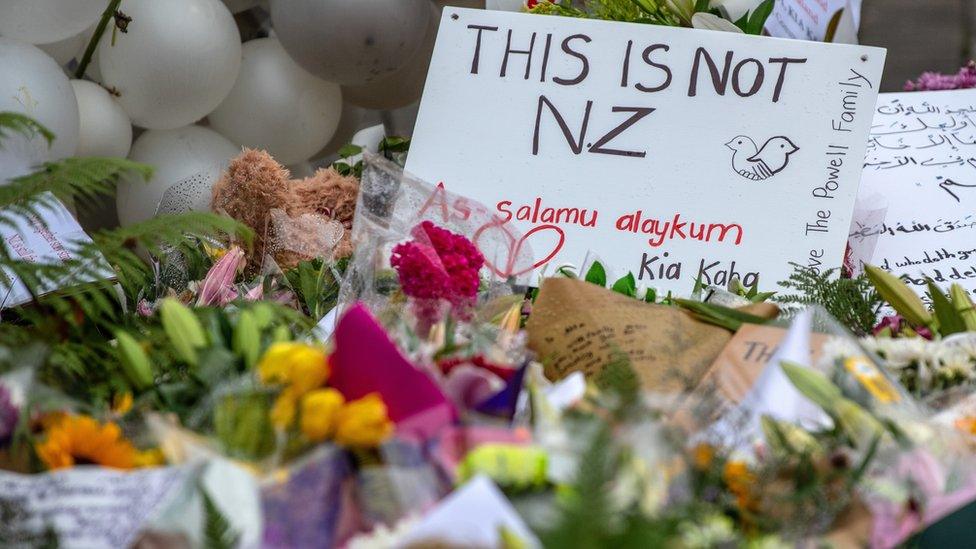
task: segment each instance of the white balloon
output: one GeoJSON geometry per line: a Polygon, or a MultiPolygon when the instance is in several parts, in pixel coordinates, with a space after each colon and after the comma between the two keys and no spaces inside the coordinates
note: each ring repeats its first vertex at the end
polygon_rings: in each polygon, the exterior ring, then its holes
{"type": "Polygon", "coordinates": [[[349,102],[355,105],[371,109],[384,110],[393,110],[414,103],[421,97],[436,38],[439,19],[439,10],[431,4],[426,34],[422,44],[401,68],[387,76],[368,84],[343,88],[343,96],[349,102]]]}
{"type": "Polygon", "coordinates": [[[406,63],[421,44],[426,32],[430,6],[429,0],[275,0],[271,1],[272,22],[277,36],[292,58],[311,73],[324,79],[346,85],[361,85],[373,82],[396,71],[406,63]]]}
{"type": "Polygon", "coordinates": [[[91,26],[80,33],[60,41],[46,44],[39,44],[38,47],[44,51],[58,62],[61,66],[65,66],[73,59],[81,57],[94,32],[94,26],[91,26]]]}
{"type": "Polygon", "coordinates": [[[258,5],[258,0],[223,0],[224,3],[232,13],[238,13],[252,8],[258,5]]]}
{"type": "MultiPolygon", "coordinates": [[[[71,156],[75,153],[79,131],[79,118],[77,102],[69,80],[55,60],[36,47],[22,42],[0,37],[0,112],[7,111],[22,113],[33,118],[53,132],[56,137],[50,149],[50,159],[59,159],[71,156]]],[[[44,139],[38,135],[34,139],[44,139]]]]}
{"type": "Polygon", "coordinates": [[[263,38],[244,43],[242,65],[237,81],[229,95],[208,117],[211,127],[239,145],[267,150],[278,162],[287,165],[296,164],[308,159],[327,144],[336,131],[342,111],[342,95],[338,85],[317,78],[298,66],[287,54],[276,38],[263,38]]]}
{"type": "MultiPolygon", "coordinates": [[[[117,205],[120,224],[126,226],[152,218],[164,193],[173,185],[194,175],[203,174],[212,181],[220,174],[230,159],[240,153],[240,148],[213,130],[198,126],[189,126],[171,130],[151,130],[144,133],[133,144],[129,159],[152,165],[155,169],[152,179],[147,183],[140,178],[127,178],[118,184],[117,205]]],[[[195,205],[195,209],[202,210],[207,209],[209,200],[195,205]]],[[[209,198],[209,190],[201,190],[201,195],[209,198]]]]}
{"type": "Polygon", "coordinates": [[[0,35],[34,44],[46,44],[63,40],[78,34],[97,21],[107,5],[107,0],[0,0],[0,35]]]}
{"type": "Polygon", "coordinates": [[[121,93],[119,101],[135,125],[151,129],[174,129],[200,120],[220,104],[233,87],[240,66],[241,50],[240,36],[232,15],[220,0],[127,0],[124,5],[125,13],[133,19],[126,33],[117,33],[116,45],[112,45],[112,32],[106,32],[99,45],[98,55],[103,84],[113,87],[121,93]]]}
{"type": "Polygon", "coordinates": [[[330,141],[322,149],[312,156],[312,160],[319,160],[332,155],[336,153],[341,147],[350,143],[352,137],[360,127],[365,114],[365,110],[359,107],[352,105],[347,102],[343,102],[342,111],[338,127],[330,141]]]}
{"type": "Polygon", "coordinates": [[[125,158],[129,153],[132,142],[132,127],[129,118],[107,90],[92,82],[81,80],[72,80],[71,83],[77,99],[80,119],[80,131],[76,157],[116,157],[125,158]]]}

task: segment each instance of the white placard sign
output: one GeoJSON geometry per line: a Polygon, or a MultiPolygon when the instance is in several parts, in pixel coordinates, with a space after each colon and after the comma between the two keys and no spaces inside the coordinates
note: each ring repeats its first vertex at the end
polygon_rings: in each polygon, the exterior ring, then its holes
{"type": "MultiPolygon", "coordinates": [[[[536,256],[535,270],[565,262],[579,265],[591,249],[617,272],[632,272],[642,284],[686,294],[699,274],[706,284],[723,285],[736,276],[748,285],[760,278],[770,288],[793,272],[790,262],[818,269],[841,266],[885,52],[876,48],[822,44],[718,32],[547,16],[446,8],[444,12],[406,169],[427,181],[486,204],[501,221],[515,224],[523,236],[512,244],[513,256],[527,242],[536,256]]],[[[468,216],[465,204],[444,205],[435,198],[422,205],[446,216],[468,216]]],[[[501,277],[522,275],[500,264],[488,260],[488,267],[501,277]]]]}
{"type": "Polygon", "coordinates": [[[871,221],[855,219],[851,232],[852,249],[865,240],[876,239],[872,255],[855,259],[872,263],[906,278],[922,295],[926,291],[924,277],[931,277],[945,290],[952,283],[959,283],[971,291],[976,291],[976,90],[881,94],[879,99],[867,151],[861,189],[862,202],[885,212],[883,219],[871,221]]]}
{"type": "MultiPolygon", "coordinates": [[[[39,216],[18,217],[14,221],[14,226],[4,225],[0,227],[0,237],[12,257],[30,263],[59,263],[75,258],[79,245],[92,241],[69,211],[59,202],[55,200],[48,206],[40,208],[39,216]]],[[[26,286],[17,278],[15,274],[4,269],[0,269],[0,309],[15,306],[30,301],[32,297],[26,286]]],[[[42,294],[57,290],[60,286],[55,283],[40,289],[42,294]]],[[[113,276],[113,272],[108,265],[103,264],[104,277],[113,276]]]]}
{"type": "Polygon", "coordinates": [[[129,547],[146,523],[153,518],[189,478],[190,469],[174,467],[148,469],[129,472],[90,467],[34,475],[22,475],[0,471],[0,508],[4,509],[4,520],[0,521],[0,547],[39,547],[48,529],[56,533],[60,547],[85,549],[94,548],[129,547]]]}
{"type": "Polygon", "coordinates": [[[824,41],[828,34],[832,34],[831,41],[849,43],[856,41],[860,20],[861,0],[776,0],[774,8],[765,25],[766,30],[771,36],[816,41],[824,41]],[[838,40],[838,36],[844,39],[838,40]]]}

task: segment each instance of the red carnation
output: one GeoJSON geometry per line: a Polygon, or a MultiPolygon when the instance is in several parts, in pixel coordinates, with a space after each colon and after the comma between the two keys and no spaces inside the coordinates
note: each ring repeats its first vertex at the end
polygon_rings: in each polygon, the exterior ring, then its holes
{"type": "Polygon", "coordinates": [[[429,221],[424,221],[412,230],[413,241],[399,244],[392,249],[391,264],[398,273],[402,291],[408,296],[423,300],[446,299],[459,314],[476,300],[480,280],[478,274],[484,263],[484,258],[480,251],[465,237],[437,226],[429,221]]]}

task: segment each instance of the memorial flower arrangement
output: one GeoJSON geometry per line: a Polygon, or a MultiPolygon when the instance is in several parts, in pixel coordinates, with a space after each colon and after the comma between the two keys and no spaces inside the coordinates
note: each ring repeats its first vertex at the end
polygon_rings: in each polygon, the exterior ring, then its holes
{"type": "MultiPolygon", "coordinates": [[[[339,161],[299,177],[284,166],[309,156],[293,142],[243,150],[216,174],[203,211],[160,214],[65,245],[61,261],[37,262],[11,239],[0,241],[0,486],[0,545],[231,547],[787,547],[828,544],[891,547],[915,542],[976,501],[976,405],[976,309],[964,288],[929,285],[929,306],[893,274],[869,266],[865,277],[850,278],[798,268],[779,294],[734,278],[722,287],[689,280],[687,296],[642,286],[633,273],[615,273],[598,259],[529,276],[538,265],[524,237],[467,198],[464,216],[449,216],[446,204],[462,199],[402,172],[410,140],[386,136],[372,154],[357,145],[338,148],[339,161]],[[783,343],[826,337],[815,359],[809,348],[763,360],[743,397],[722,384],[721,355],[752,328],[785,332],[783,343]],[[6,298],[19,283],[29,298],[9,307],[6,298]],[[443,197],[443,214],[417,206],[443,197]],[[113,523],[108,534],[93,526],[107,514],[113,523]]],[[[120,158],[69,157],[0,173],[0,226],[16,227],[26,218],[42,234],[51,209],[67,204],[84,212],[123,182],[130,193],[140,179],[152,187],[153,167],[120,158]]],[[[350,98],[388,104],[383,92],[407,87],[399,68],[348,58],[333,66],[291,62],[278,90],[302,92],[267,112],[243,101],[210,106],[210,125],[229,133],[254,129],[278,137],[301,130],[287,110],[294,104],[337,104],[339,86],[302,72],[334,75],[350,98]]],[[[775,2],[695,0],[528,0],[523,9],[535,13],[760,34],[775,2]]],[[[196,41],[231,29],[229,44],[237,46],[234,24],[201,15],[184,21],[183,46],[220,67],[223,49],[233,63],[321,45],[302,28],[330,28],[352,21],[318,19],[311,10],[278,10],[269,50],[236,51],[196,41]]],[[[125,41],[128,27],[156,23],[141,4],[110,1],[74,71],[84,77],[97,46],[125,41]]],[[[192,116],[220,75],[186,72],[176,88],[208,82],[167,112],[163,101],[141,106],[140,126],[192,116]]],[[[28,116],[0,111],[0,147],[22,137],[50,147],[59,136],[28,116]]],[[[971,66],[953,78],[924,75],[914,88],[965,87],[971,66]]],[[[120,46],[108,68],[132,64],[120,46]]],[[[391,16],[388,33],[411,30],[391,16]]],[[[108,90],[128,101],[139,90],[108,90]]]]}
{"type": "MultiPolygon", "coordinates": [[[[527,292],[488,278],[484,252],[467,236],[429,220],[411,224],[391,240],[383,268],[368,271],[359,259],[312,258],[282,271],[249,268],[250,230],[216,213],[184,215],[96,235],[87,253],[107,258],[128,301],[98,283],[74,284],[4,313],[0,399],[5,468],[34,473],[79,467],[148,471],[192,462],[192,454],[228,461],[264,483],[255,496],[269,509],[263,528],[266,543],[276,545],[297,504],[306,506],[304,527],[293,522],[289,536],[313,535],[354,545],[405,543],[440,509],[485,478],[501,490],[498,505],[513,505],[518,522],[499,526],[504,546],[540,543],[547,546],[642,544],[788,546],[798,541],[848,535],[844,517],[868,513],[878,524],[856,534],[884,546],[880,523],[913,533],[934,521],[924,510],[941,502],[949,488],[934,483],[923,494],[885,476],[901,464],[896,457],[925,448],[933,467],[953,470],[940,451],[921,444],[932,428],[916,416],[879,407],[846,365],[858,340],[831,347],[835,365],[819,371],[791,363],[782,366],[791,385],[828,419],[818,426],[762,415],[758,437],[735,442],[710,436],[705,410],[722,399],[710,390],[651,396],[627,355],[618,354],[587,382],[581,376],[550,380],[530,349],[533,315],[551,307],[546,282],[527,292]],[[342,291],[355,291],[373,308],[347,305],[328,341],[319,340],[313,326],[340,301],[342,291]],[[329,495],[324,509],[307,503],[308,490],[342,479],[352,480],[353,500],[329,495]],[[302,465],[309,459],[319,468],[314,480],[302,465]],[[412,489],[394,479],[403,475],[416,479],[412,489]],[[134,252],[138,244],[149,250],[149,263],[134,252]]],[[[886,359],[880,362],[917,394],[969,382],[973,356],[961,346],[937,350],[926,347],[970,332],[971,305],[959,290],[933,298],[933,313],[891,276],[870,268],[868,278],[841,288],[834,279],[795,278],[796,294],[781,303],[862,302],[867,309],[889,303],[900,316],[886,318],[861,345],[886,359]]],[[[598,260],[578,275],[572,268],[558,269],[554,277],[661,310],[685,316],[721,335],[776,317],[775,295],[735,281],[728,289],[692,287],[688,299],[639,287],[632,273],[614,280],[598,260]]],[[[59,172],[75,164],[69,160],[6,186],[11,211],[30,212],[50,192],[82,196],[111,184],[112,169],[102,179],[62,181],[59,172]]],[[[235,514],[208,501],[203,510],[214,539],[234,539],[235,514]]],[[[66,267],[30,266],[7,252],[2,265],[31,283],[30,272],[64,280],[66,267]]],[[[845,317],[854,332],[871,333],[865,312],[845,317]]],[[[451,531],[437,530],[431,539],[449,543],[451,531]]]]}

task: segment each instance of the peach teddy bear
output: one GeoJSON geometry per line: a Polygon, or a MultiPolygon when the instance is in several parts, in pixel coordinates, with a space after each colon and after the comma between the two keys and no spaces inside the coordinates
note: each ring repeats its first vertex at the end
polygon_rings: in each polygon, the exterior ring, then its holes
{"type": "Polygon", "coordinates": [[[270,254],[282,269],[292,268],[302,260],[331,253],[333,258],[348,257],[352,252],[350,236],[360,182],[354,177],[341,175],[332,168],[320,169],[311,177],[294,180],[290,179],[290,172],[265,151],[245,149],[241,155],[232,160],[222,177],[213,187],[211,207],[215,212],[227,214],[253,229],[255,233],[254,246],[248,264],[257,270],[266,254],[270,254]]]}

